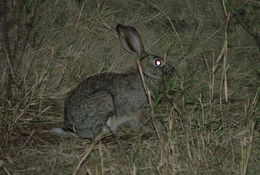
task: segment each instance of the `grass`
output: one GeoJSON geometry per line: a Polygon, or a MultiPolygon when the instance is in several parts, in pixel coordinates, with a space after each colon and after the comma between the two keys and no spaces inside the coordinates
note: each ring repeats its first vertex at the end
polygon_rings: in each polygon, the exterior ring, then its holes
{"type": "Polygon", "coordinates": [[[259,25],[257,1],[237,1],[233,0],[228,2],[211,0],[203,2],[199,1],[116,1],[73,0],[41,1],[30,1],[7,1],[7,5],[1,4],[1,37],[0,68],[1,72],[0,141],[0,174],[144,174],[246,174],[253,175],[259,173],[260,153],[259,127],[260,113],[260,69],[259,48],[257,30],[259,25]],[[86,77],[103,72],[124,72],[137,66],[131,54],[125,52],[118,41],[115,29],[117,23],[127,24],[137,28],[143,40],[145,48],[155,54],[162,56],[172,68],[165,78],[161,91],[156,97],[152,97],[154,106],[153,111],[147,114],[147,123],[143,128],[136,130],[126,125],[121,127],[116,135],[99,137],[93,142],[69,135],[54,135],[49,132],[52,127],[63,127],[63,101],[67,93],[86,77]]]}

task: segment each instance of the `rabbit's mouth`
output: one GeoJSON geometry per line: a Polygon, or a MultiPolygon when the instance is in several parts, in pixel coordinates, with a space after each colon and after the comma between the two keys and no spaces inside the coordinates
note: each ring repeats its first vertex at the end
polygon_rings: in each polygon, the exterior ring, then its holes
{"type": "Polygon", "coordinates": [[[156,75],[158,74],[153,74],[148,71],[143,71],[143,73],[146,78],[146,79],[150,79],[161,80],[161,76],[156,75]]]}

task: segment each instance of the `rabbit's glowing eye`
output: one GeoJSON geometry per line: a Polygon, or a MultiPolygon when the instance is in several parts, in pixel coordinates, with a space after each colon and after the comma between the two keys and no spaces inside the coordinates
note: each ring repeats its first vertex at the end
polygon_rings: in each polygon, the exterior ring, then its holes
{"type": "Polygon", "coordinates": [[[160,59],[156,59],[155,62],[156,67],[157,66],[161,66],[162,65],[162,61],[160,59]]]}

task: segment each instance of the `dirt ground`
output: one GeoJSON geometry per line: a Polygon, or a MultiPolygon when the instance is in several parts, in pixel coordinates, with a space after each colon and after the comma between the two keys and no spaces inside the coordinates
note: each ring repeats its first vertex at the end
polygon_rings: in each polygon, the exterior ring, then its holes
{"type": "Polygon", "coordinates": [[[70,0],[28,1],[4,0],[0,5],[0,31],[1,36],[0,59],[0,170],[0,175],[61,174],[99,174],[131,174],[135,175],[166,174],[205,174],[212,175],[226,174],[255,175],[260,173],[260,139],[259,135],[260,107],[260,3],[255,0],[234,0],[226,1],[218,0],[198,1],[160,0],[156,1],[138,0],[70,0]],[[115,28],[118,23],[135,27],[141,35],[146,50],[165,59],[171,68],[166,76],[157,95],[152,97],[154,105],[152,109],[147,105],[146,124],[138,129],[129,124],[122,125],[117,132],[104,135],[93,141],[76,137],[70,133],[59,135],[51,133],[52,128],[63,127],[63,105],[66,94],[86,78],[104,72],[126,72],[136,68],[134,56],[123,49],[119,41],[115,28]]]}

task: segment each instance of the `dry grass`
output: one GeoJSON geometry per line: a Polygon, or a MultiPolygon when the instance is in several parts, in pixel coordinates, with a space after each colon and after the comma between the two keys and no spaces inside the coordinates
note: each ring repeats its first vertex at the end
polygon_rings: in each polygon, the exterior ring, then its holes
{"type": "Polygon", "coordinates": [[[253,1],[242,2],[234,0],[226,4],[222,1],[174,1],[170,0],[160,1],[120,1],[116,0],[106,1],[71,1],[59,0],[42,2],[38,0],[19,4],[17,0],[8,1],[6,16],[1,15],[1,42],[0,63],[1,77],[0,135],[0,174],[140,174],[257,174],[260,170],[260,141],[259,137],[260,103],[260,63],[259,46],[256,40],[259,34],[259,21],[256,15],[260,13],[257,2],[253,1]],[[163,89],[153,101],[155,105],[146,126],[138,130],[122,125],[117,135],[98,138],[93,142],[75,137],[69,134],[59,136],[51,134],[49,130],[54,127],[62,127],[63,117],[63,100],[67,92],[88,76],[102,72],[123,72],[136,66],[132,56],[124,51],[118,42],[115,27],[117,23],[132,25],[140,32],[147,50],[164,57],[173,68],[165,79],[163,89]]]}

